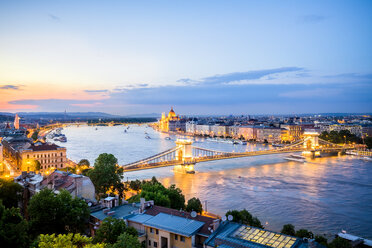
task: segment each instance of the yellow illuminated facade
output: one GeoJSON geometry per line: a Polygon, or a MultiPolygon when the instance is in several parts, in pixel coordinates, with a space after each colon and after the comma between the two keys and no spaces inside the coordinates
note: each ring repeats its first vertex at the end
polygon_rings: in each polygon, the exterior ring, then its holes
{"type": "Polygon", "coordinates": [[[174,112],[173,108],[173,106],[166,117],[165,113],[162,113],[162,116],[158,123],[158,127],[160,131],[165,132],[174,131],[176,130],[172,130],[172,129],[170,126],[170,122],[175,122],[180,121],[180,117],[174,112]]]}

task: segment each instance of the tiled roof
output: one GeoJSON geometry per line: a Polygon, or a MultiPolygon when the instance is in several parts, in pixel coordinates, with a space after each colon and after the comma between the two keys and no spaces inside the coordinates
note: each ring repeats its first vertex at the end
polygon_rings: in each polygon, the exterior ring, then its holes
{"type": "Polygon", "coordinates": [[[59,148],[63,148],[55,144],[48,144],[34,145],[34,144],[28,149],[32,149],[34,151],[40,151],[57,150],[59,148]]]}
{"type": "Polygon", "coordinates": [[[143,225],[164,230],[174,233],[189,237],[198,232],[200,229],[204,224],[203,222],[197,221],[193,219],[190,219],[163,213],[159,213],[159,214],[149,219],[143,223],[143,225]]]}
{"type": "Polygon", "coordinates": [[[203,234],[208,236],[212,233],[207,229],[212,226],[213,222],[217,219],[214,218],[198,215],[194,218],[192,218],[190,213],[189,212],[181,211],[164,207],[158,206],[155,205],[150,208],[146,210],[146,214],[150,215],[155,216],[160,213],[164,213],[181,217],[190,219],[194,219],[198,221],[205,223],[199,231],[200,234],[203,234]]]}

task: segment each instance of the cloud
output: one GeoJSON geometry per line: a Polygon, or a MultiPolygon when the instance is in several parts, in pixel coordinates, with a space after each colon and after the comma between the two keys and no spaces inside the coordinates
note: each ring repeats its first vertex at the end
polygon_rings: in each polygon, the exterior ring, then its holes
{"type": "Polygon", "coordinates": [[[206,84],[225,84],[233,82],[245,81],[254,80],[260,79],[266,76],[271,76],[269,79],[273,79],[272,78],[272,75],[277,74],[292,72],[302,71],[303,69],[304,68],[294,67],[284,67],[282,68],[278,68],[265,70],[261,70],[242,72],[236,72],[227,74],[217,75],[209,77],[204,78],[199,82],[206,84]]]}
{"type": "Polygon", "coordinates": [[[0,89],[5,90],[20,90],[20,86],[18,85],[0,85],[0,89]]]}
{"type": "Polygon", "coordinates": [[[92,94],[104,93],[106,93],[110,92],[106,89],[102,89],[104,90],[83,90],[87,93],[92,94]]]}
{"type": "Polygon", "coordinates": [[[302,23],[318,23],[323,21],[326,20],[326,17],[321,15],[311,14],[312,15],[308,15],[300,16],[299,18],[299,22],[302,23]]]}
{"type": "Polygon", "coordinates": [[[340,89],[326,88],[318,88],[314,89],[311,89],[294,91],[290,91],[278,94],[282,97],[293,98],[321,98],[328,97],[326,98],[333,97],[334,97],[341,94],[342,92],[342,90],[340,89]]]}
{"type": "Polygon", "coordinates": [[[57,16],[52,14],[48,14],[49,19],[55,22],[59,22],[61,20],[60,17],[57,16]]]}

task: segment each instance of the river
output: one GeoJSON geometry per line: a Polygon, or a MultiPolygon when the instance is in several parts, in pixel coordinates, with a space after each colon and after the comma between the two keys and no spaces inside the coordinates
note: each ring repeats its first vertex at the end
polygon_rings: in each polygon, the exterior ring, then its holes
{"type": "MultiPolygon", "coordinates": [[[[263,156],[231,159],[200,163],[195,165],[196,174],[186,174],[173,171],[173,167],[168,167],[125,173],[125,180],[140,179],[147,179],[155,176],[166,186],[173,184],[182,189],[186,199],[196,196],[201,199],[204,207],[210,212],[222,215],[228,210],[245,208],[260,219],[264,226],[272,230],[280,231],[283,224],[291,223],[295,225],[296,229],[303,228],[309,229],[318,234],[335,234],[343,229],[366,238],[372,238],[372,163],[349,156],[317,158],[306,163],[289,162],[284,159],[285,155],[267,155],[263,156]]],[[[161,152],[174,146],[175,136],[171,135],[171,140],[164,139],[169,135],[155,131],[146,125],[131,125],[124,133],[125,126],[103,127],[97,127],[85,126],[65,128],[62,132],[66,135],[68,142],[64,143],[57,143],[67,148],[67,156],[76,162],[85,157],[93,164],[98,155],[105,152],[114,154],[118,158],[119,164],[130,163],[161,152]],[[146,132],[152,139],[145,139],[146,132]]],[[[193,145],[206,148],[223,151],[243,151],[263,149],[269,149],[270,146],[250,144],[246,145],[234,145],[230,143],[217,142],[206,139],[197,139],[193,145]]]]}

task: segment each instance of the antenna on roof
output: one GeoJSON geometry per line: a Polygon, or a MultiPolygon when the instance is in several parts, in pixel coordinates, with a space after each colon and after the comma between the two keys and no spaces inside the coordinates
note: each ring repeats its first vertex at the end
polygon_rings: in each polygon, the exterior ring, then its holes
{"type": "Polygon", "coordinates": [[[197,216],[197,213],[194,211],[191,212],[191,217],[194,218],[197,216]]]}
{"type": "Polygon", "coordinates": [[[227,219],[226,215],[225,217],[224,215],[222,218],[222,221],[226,221],[227,219]]]}

